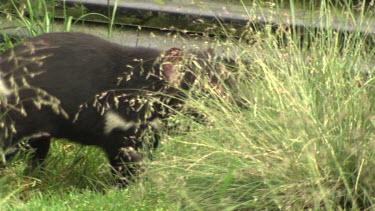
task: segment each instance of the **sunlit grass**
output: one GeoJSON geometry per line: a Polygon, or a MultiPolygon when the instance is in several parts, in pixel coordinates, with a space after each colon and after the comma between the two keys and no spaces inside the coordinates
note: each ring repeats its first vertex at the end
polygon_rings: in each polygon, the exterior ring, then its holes
{"type": "MultiPolygon", "coordinates": [[[[165,160],[155,162],[153,166],[161,165],[163,172],[159,177],[166,177],[166,181],[174,180],[171,185],[180,195],[181,199],[189,209],[242,209],[246,210],[263,209],[333,209],[361,209],[373,207],[374,201],[373,176],[371,172],[374,166],[374,154],[371,149],[374,145],[374,108],[372,104],[374,97],[374,79],[372,78],[374,49],[368,46],[364,35],[354,33],[342,39],[342,34],[323,30],[311,35],[311,44],[301,49],[299,40],[294,40],[295,36],[287,31],[285,35],[288,42],[282,46],[269,33],[261,33],[257,43],[250,48],[241,44],[241,58],[237,60],[239,80],[239,93],[232,93],[241,96],[246,103],[243,108],[229,103],[224,99],[208,97],[188,100],[187,105],[206,115],[210,124],[199,125],[192,122],[185,124],[190,126],[190,133],[168,138],[170,149],[162,154],[165,160]]],[[[163,188],[169,183],[163,183],[163,188]]]]}

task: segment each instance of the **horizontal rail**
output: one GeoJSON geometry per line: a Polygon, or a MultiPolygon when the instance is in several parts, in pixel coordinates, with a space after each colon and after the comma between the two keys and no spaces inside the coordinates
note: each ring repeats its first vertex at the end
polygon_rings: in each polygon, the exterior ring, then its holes
{"type": "MultiPolygon", "coordinates": [[[[345,17],[341,15],[324,16],[317,11],[305,11],[296,9],[293,13],[287,9],[275,7],[265,8],[249,5],[230,4],[211,1],[212,2],[196,1],[167,1],[163,4],[159,4],[154,1],[130,1],[118,0],[118,10],[128,10],[149,11],[173,15],[185,15],[203,18],[214,19],[218,19],[224,21],[246,24],[250,21],[262,24],[283,25],[287,25],[297,27],[320,28],[342,31],[370,33],[371,34],[375,33],[375,19],[353,17],[348,15],[345,17]]],[[[116,0],[102,1],[104,0],[64,0],[68,3],[81,3],[88,6],[92,5],[104,7],[108,6],[113,7],[116,0]]]]}

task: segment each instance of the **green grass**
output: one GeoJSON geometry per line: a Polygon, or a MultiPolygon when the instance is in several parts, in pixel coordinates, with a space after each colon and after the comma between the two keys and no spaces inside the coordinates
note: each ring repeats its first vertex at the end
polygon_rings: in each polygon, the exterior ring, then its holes
{"type": "MultiPolygon", "coordinates": [[[[37,170],[28,174],[23,171],[27,164],[23,159],[17,159],[0,172],[0,210],[198,210],[301,210],[306,209],[319,210],[362,209],[373,210],[375,205],[375,157],[374,153],[375,137],[374,79],[371,74],[363,74],[373,68],[374,49],[362,34],[354,33],[345,37],[330,30],[319,30],[315,32],[304,32],[306,38],[302,44],[298,37],[282,26],[274,34],[268,27],[259,31],[243,30],[256,43],[250,46],[230,40],[219,44],[238,51],[234,74],[238,77],[237,90],[228,91],[227,98],[217,95],[215,90],[208,88],[205,92],[186,101],[188,107],[207,116],[206,124],[199,124],[183,114],[178,114],[169,121],[180,122],[175,130],[164,134],[160,148],[156,152],[152,162],[147,162],[147,170],[140,181],[123,190],[114,188],[109,166],[103,152],[93,147],[83,147],[64,141],[55,141],[46,163],[45,171],[37,170]],[[231,98],[242,99],[244,107],[233,105],[231,98]],[[281,32],[285,39],[280,43],[281,32]]],[[[330,13],[329,7],[321,11],[330,13]]]]}

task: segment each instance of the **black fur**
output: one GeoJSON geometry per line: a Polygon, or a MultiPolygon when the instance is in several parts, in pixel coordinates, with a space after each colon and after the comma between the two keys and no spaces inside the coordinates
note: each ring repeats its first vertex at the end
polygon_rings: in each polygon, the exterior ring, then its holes
{"type": "MultiPolygon", "coordinates": [[[[25,138],[30,138],[30,147],[35,149],[33,156],[35,165],[43,161],[47,154],[51,137],[64,138],[85,145],[92,145],[100,147],[106,152],[115,173],[123,185],[127,183],[121,179],[138,174],[143,156],[140,152],[142,148],[148,148],[157,147],[157,135],[146,135],[157,131],[156,120],[165,118],[169,112],[164,104],[170,107],[181,103],[179,99],[173,97],[182,96],[178,88],[187,89],[195,79],[195,75],[186,70],[193,63],[185,64],[182,51],[178,49],[171,49],[163,54],[161,51],[152,49],[124,47],[91,35],[80,33],[49,33],[32,38],[0,55],[0,76],[8,88],[13,91],[10,95],[1,98],[0,113],[3,124],[0,131],[0,144],[5,150],[16,145],[19,141],[25,138]],[[117,114],[124,120],[130,124],[129,128],[113,127],[108,127],[113,119],[106,120],[110,113],[117,114]]],[[[197,61],[200,67],[205,65],[202,61],[197,61]]],[[[206,58],[208,54],[197,55],[206,58]]]]}

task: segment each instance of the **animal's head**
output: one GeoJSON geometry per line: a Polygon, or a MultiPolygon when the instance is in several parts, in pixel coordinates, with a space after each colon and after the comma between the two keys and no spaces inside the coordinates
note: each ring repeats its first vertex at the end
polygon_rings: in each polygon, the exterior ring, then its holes
{"type": "Polygon", "coordinates": [[[216,57],[212,49],[209,49],[205,51],[184,51],[178,48],[171,48],[161,56],[160,68],[163,76],[169,83],[171,87],[167,92],[172,93],[182,93],[178,91],[195,91],[209,93],[221,97],[226,98],[228,93],[228,88],[233,89],[235,82],[233,75],[233,71],[229,70],[224,63],[224,62],[216,57]]]}

